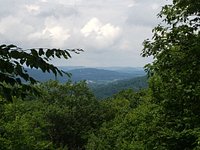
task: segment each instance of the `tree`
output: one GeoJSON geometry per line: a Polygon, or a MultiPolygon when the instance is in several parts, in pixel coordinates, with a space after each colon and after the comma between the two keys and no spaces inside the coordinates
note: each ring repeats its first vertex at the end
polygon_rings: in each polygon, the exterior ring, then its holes
{"type": "Polygon", "coordinates": [[[150,76],[150,83],[149,85],[152,92],[153,102],[161,106],[162,113],[160,113],[162,119],[159,121],[163,122],[163,128],[161,141],[166,144],[166,149],[172,149],[175,147],[178,149],[191,149],[199,147],[200,119],[199,120],[200,109],[200,77],[199,79],[200,73],[200,29],[200,0],[173,0],[173,4],[164,6],[158,17],[164,18],[163,21],[166,24],[160,24],[153,29],[154,34],[152,40],[148,40],[144,41],[144,47],[142,55],[147,57],[152,55],[154,59],[153,63],[146,66],[150,76]]]}
{"type": "Polygon", "coordinates": [[[5,103],[4,105],[0,105],[0,149],[6,150],[13,149],[18,149],[22,150],[27,149],[64,149],[68,148],[69,150],[80,149],[84,149],[89,137],[89,134],[98,130],[102,123],[104,119],[102,108],[99,101],[96,100],[94,96],[90,91],[85,82],[75,83],[68,82],[64,84],[59,83],[56,81],[48,81],[50,82],[34,85],[43,93],[39,96],[32,94],[29,95],[23,99],[13,97],[13,103],[5,103]]]}
{"type": "Polygon", "coordinates": [[[31,149],[29,150],[37,149],[46,150],[55,149],[55,148],[52,142],[47,137],[45,130],[48,126],[48,124],[45,120],[45,114],[47,107],[47,105],[40,100],[25,101],[18,98],[16,100],[15,96],[12,103],[6,103],[3,105],[1,105],[0,128],[0,148],[1,150],[22,149],[20,150],[31,149]]]}
{"type": "Polygon", "coordinates": [[[38,100],[44,102],[46,106],[46,110],[44,115],[46,121],[49,126],[47,127],[45,132],[47,133],[46,137],[51,140],[55,146],[59,147],[63,147],[67,146],[69,150],[79,149],[83,149],[87,142],[89,134],[96,131],[100,126],[103,121],[104,117],[103,115],[102,108],[99,103],[99,101],[97,101],[85,82],[81,82],[77,83],[68,82],[64,84],[61,84],[55,81],[50,81],[39,85],[40,90],[44,94],[38,100]]]}
{"type": "Polygon", "coordinates": [[[14,45],[0,45],[0,91],[2,91],[2,95],[8,100],[12,100],[12,96],[23,96],[25,92],[30,91],[37,92],[32,88],[31,84],[35,84],[37,81],[28,74],[25,68],[26,67],[34,68],[36,69],[40,69],[44,72],[52,72],[56,77],[58,74],[62,76],[62,75],[66,73],[62,71],[52,64],[48,62],[53,58],[60,58],[62,57],[66,59],[70,58],[71,56],[69,52],[73,52],[78,53],[84,50],[80,49],[68,49],[64,50],[58,49],[46,49],[42,48],[36,49],[25,49],[25,50],[14,45]],[[26,83],[22,81],[22,80],[26,81],[26,83]]]}
{"type": "Polygon", "coordinates": [[[87,149],[91,150],[95,149],[100,150],[104,149],[109,150],[116,150],[139,149],[161,149],[162,146],[159,146],[159,141],[153,141],[150,135],[157,135],[157,130],[156,126],[157,124],[158,118],[155,117],[157,109],[155,104],[149,103],[148,91],[146,91],[146,94],[141,92],[134,93],[128,90],[118,93],[120,94],[115,95],[115,98],[109,100],[104,100],[109,108],[110,114],[106,113],[108,117],[111,113],[114,113],[112,119],[108,120],[102,124],[101,128],[95,133],[91,134],[87,145],[87,149]],[[134,101],[136,102],[140,101],[141,102],[135,105],[130,104],[134,101]],[[138,99],[138,95],[141,95],[139,101],[138,99]]]}

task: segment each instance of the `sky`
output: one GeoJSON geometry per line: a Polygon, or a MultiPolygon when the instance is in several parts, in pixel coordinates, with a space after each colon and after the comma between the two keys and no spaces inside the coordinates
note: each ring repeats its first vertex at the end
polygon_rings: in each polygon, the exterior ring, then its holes
{"type": "Polygon", "coordinates": [[[140,54],[143,48],[142,43],[145,39],[152,37],[152,29],[162,21],[155,16],[160,12],[162,6],[170,3],[170,0],[0,0],[0,38],[1,44],[14,44],[24,49],[31,48],[37,48],[41,47],[46,48],[59,48],[63,49],[74,48],[80,48],[85,50],[80,55],[72,54],[72,58],[68,60],[58,59],[52,61],[53,64],[59,66],[77,66],[100,67],[109,67],[113,66],[130,67],[142,67],[146,64],[152,61],[152,58],[142,58],[140,54]]]}

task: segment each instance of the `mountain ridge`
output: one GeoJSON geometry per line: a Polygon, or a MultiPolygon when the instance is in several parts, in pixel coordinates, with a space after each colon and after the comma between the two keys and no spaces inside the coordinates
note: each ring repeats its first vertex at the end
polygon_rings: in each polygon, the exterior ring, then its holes
{"type": "Polygon", "coordinates": [[[44,73],[40,70],[34,69],[27,69],[28,73],[39,81],[42,82],[44,82],[50,80],[57,80],[61,82],[61,83],[65,82],[69,80],[75,81],[75,82],[83,80],[95,82],[108,82],[113,81],[126,79],[140,76],[144,76],[145,74],[143,70],[137,70],[130,72],[130,70],[124,71],[127,69],[125,69],[122,71],[118,70],[120,69],[110,70],[95,68],[77,67],[62,67],[58,69],[61,69],[72,75],[71,78],[64,76],[63,77],[58,75],[56,78],[52,73],[44,73]]]}

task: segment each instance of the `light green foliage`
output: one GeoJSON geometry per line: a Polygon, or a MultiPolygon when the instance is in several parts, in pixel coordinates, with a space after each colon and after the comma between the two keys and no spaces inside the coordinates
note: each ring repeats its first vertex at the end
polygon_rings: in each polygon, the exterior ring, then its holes
{"type": "Polygon", "coordinates": [[[19,99],[13,99],[13,103],[6,103],[2,105],[0,122],[1,122],[0,131],[0,147],[5,150],[8,149],[51,149],[58,149],[56,148],[65,149],[67,148],[72,149],[82,149],[87,142],[88,136],[91,132],[95,132],[101,125],[104,118],[103,112],[98,102],[91,93],[84,82],[73,84],[69,82],[65,84],[60,84],[55,81],[51,81],[46,83],[38,85],[36,88],[42,93],[42,96],[35,96],[33,93],[26,97],[23,101],[19,99]]]}
{"type": "Polygon", "coordinates": [[[22,101],[18,99],[14,99],[12,103],[4,104],[2,107],[1,125],[0,140],[0,149],[5,150],[16,150],[20,149],[22,150],[31,149],[29,150],[36,149],[46,150],[49,149],[53,149],[53,145],[52,142],[47,140],[44,130],[47,126],[47,124],[44,119],[45,105],[42,103],[38,101],[34,101],[30,102],[22,101]]]}
{"type": "Polygon", "coordinates": [[[91,135],[91,137],[87,146],[88,149],[114,149],[118,150],[133,149],[152,149],[156,147],[156,141],[152,141],[150,142],[151,139],[146,135],[151,134],[157,134],[156,127],[155,128],[156,123],[151,106],[143,105],[138,108],[134,110],[131,111],[125,115],[120,115],[118,116],[113,120],[104,124],[103,125],[100,129],[97,135],[91,135]],[[155,142],[153,146],[151,142],[155,142]]]}
{"type": "MultiPolygon", "coordinates": [[[[114,149],[118,150],[133,149],[144,149],[147,144],[148,139],[147,134],[156,134],[155,121],[157,121],[155,114],[156,106],[148,102],[149,100],[148,91],[143,91],[136,93],[130,90],[126,90],[128,91],[123,91],[112,98],[102,102],[107,104],[111,108],[108,108],[114,112],[113,118],[104,123],[100,129],[96,134],[91,134],[87,147],[88,150],[97,149],[99,150],[104,149],[114,149]],[[132,107],[131,102],[132,104],[134,100],[138,104],[132,107]],[[142,96],[138,100],[138,95],[144,95],[142,96]],[[154,122],[151,121],[154,120],[154,122]]],[[[150,145],[149,148],[153,148],[150,145]]]]}

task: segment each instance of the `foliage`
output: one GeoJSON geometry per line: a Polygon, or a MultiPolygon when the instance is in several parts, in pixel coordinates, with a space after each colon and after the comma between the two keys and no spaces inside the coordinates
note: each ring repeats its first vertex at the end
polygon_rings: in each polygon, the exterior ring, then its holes
{"type": "Polygon", "coordinates": [[[143,77],[136,77],[131,79],[127,79],[116,81],[110,83],[104,84],[92,84],[92,87],[90,84],[92,91],[97,98],[100,99],[111,97],[112,95],[116,94],[121,91],[124,90],[131,89],[135,91],[139,91],[140,90],[148,87],[147,81],[147,77],[145,76],[141,76],[143,77]]]}
{"type": "Polygon", "coordinates": [[[6,99],[11,100],[13,95],[14,96],[22,96],[24,95],[24,91],[31,91],[36,93],[36,91],[29,85],[38,82],[28,74],[24,66],[32,68],[39,69],[40,69],[44,72],[51,72],[56,76],[58,74],[62,76],[64,72],[60,70],[55,66],[49,63],[49,61],[53,58],[60,58],[62,57],[66,59],[70,58],[71,56],[69,52],[71,51],[77,53],[78,53],[83,50],[79,49],[74,49],[70,50],[70,49],[65,50],[55,49],[46,49],[42,48],[36,49],[27,49],[25,50],[14,45],[0,45],[0,90],[2,94],[6,99]],[[25,81],[31,84],[26,84],[22,81],[25,81]]]}
{"type": "Polygon", "coordinates": [[[1,129],[0,134],[1,148],[6,150],[7,149],[54,149],[58,148],[63,149],[82,149],[86,143],[89,135],[91,132],[95,132],[101,125],[104,118],[103,112],[99,103],[94,97],[86,86],[86,83],[82,82],[74,84],[70,82],[64,84],[60,84],[55,81],[51,81],[40,85],[37,85],[37,89],[41,91],[42,97],[29,94],[23,101],[19,99],[14,99],[13,103],[6,103],[2,105],[0,122],[2,123],[0,127],[1,129]]]}
{"type": "Polygon", "coordinates": [[[23,150],[28,149],[32,150],[35,149],[45,150],[50,149],[54,149],[53,146],[52,142],[47,139],[44,130],[47,126],[48,125],[45,121],[44,119],[45,105],[39,101],[22,101],[18,99],[13,99],[13,103],[7,103],[3,105],[2,115],[0,119],[1,120],[0,145],[0,149],[5,150],[19,149],[23,150]]]}
{"type": "MultiPolygon", "coordinates": [[[[85,82],[74,83],[70,82],[63,84],[53,81],[35,85],[34,88],[41,92],[41,96],[31,92],[22,99],[13,95],[19,96],[19,90],[16,94],[9,92],[7,94],[13,97],[13,103],[10,103],[4,99],[7,90],[13,88],[22,89],[27,86],[26,92],[31,88],[29,84],[24,84],[21,80],[23,79],[31,83],[36,83],[25,71],[23,64],[33,68],[39,68],[44,71],[52,71],[55,75],[63,73],[59,70],[46,62],[54,55],[58,57],[64,55],[60,50],[29,50],[30,54],[25,52],[12,45],[8,46],[1,46],[0,57],[0,74],[2,77],[0,82],[4,95],[0,94],[0,149],[8,150],[13,149],[68,149],[73,150],[77,149],[118,150],[142,150],[157,149],[161,150],[172,149],[181,150],[200,149],[200,100],[200,58],[200,32],[199,27],[200,15],[199,11],[200,7],[200,2],[195,0],[173,0],[173,4],[164,6],[158,17],[164,18],[165,25],[160,24],[154,28],[154,35],[152,40],[145,40],[144,45],[143,56],[154,56],[154,62],[146,66],[149,76],[149,89],[143,90],[136,92],[130,89],[121,91],[113,96],[101,101],[97,101],[85,82]],[[46,63],[38,64],[31,64],[36,58],[40,58],[46,63]],[[24,60],[22,56],[26,56],[24,60]]],[[[69,57],[68,52],[65,56],[69,57]]]]}
{"type": "Polygon", "coordinates": [[[200,19],[200,1],[186,0],[174,0],[172,5],[165,5],[159,15],[159,16],[164,18],[165,25],[160,24],[154,28],[154,35],[152,40],[145,40],[144,45],[143,56],[153,56],[155,60],[153,63],[146,66],[151,77],[149,85],[152,92],[152,102],[156,103],[162,108],[162,112],[160,114],[160,121],[163,129],[161,141],[165,144],[166,149],[172,149],[175,147],[178,149],[192,149],[199,146],[198,138],[199,138],[200,121],[199,116],[200,110],[199,105],[200,107],[200,69],[199,71],[200,63],[200,33],[199,29],[200,25],[199,23],[200,19]]]}
{"type": "Polygon", "coordinates": [[[67,145],[71,149],[75,149],[82,148],[87,141],[87,137],[89,133],[95,130],[100,126],[102,118],[101,117],[101,112],[98,101],[96,101],[95,97],[91,93],[88,88],[86,83],[82,82],[75,84],[69,82],[63,85],[53,81],[42,85],[42,89],[47,92],[43,96],[43,101],[48,104],[49,108],[48,108],[46,116],[46,120],[50,123],[48,130],[49,135],[57,146],[58,144],[67,145]]]}
{"type": "MultiPolygon", "coordinates": [[[[122,98],[123,94],[122,95],[118,94],[121,98],[122,99],[112,99],[111,103],[110,108],[111,109],[115,110],[115,116],[110,121],[104,122],[102,126],[99,131],[95,134],[91,134],[89,141],[87,145],[87,149],[96,149],[100,150],[103,149],[112,150],[139,149],[151,149],[155,148],[154,145],[147,145],[150,140],[148,135],[152,134],[156,134],[156,126],[157,122],[156,113],[157,110],[156,105],[154,105],[148,102],[149,100],[148,93],[146,90],[146,94],[142,97],[144,98],[140,97],[141,101],[139,105],[136,106],[138,107],[132,108],[130,104],[130,103],[129,99],[125,104],[125,99],[122,98]]],[[[131,98],[130,100],[133,101],[138,101],[136,97],[140,93],[135,93],[135,98],[131,98]]],[[[122,93],[126,94],[131,91],[125,91],[127,92],[122,93]]]]}

